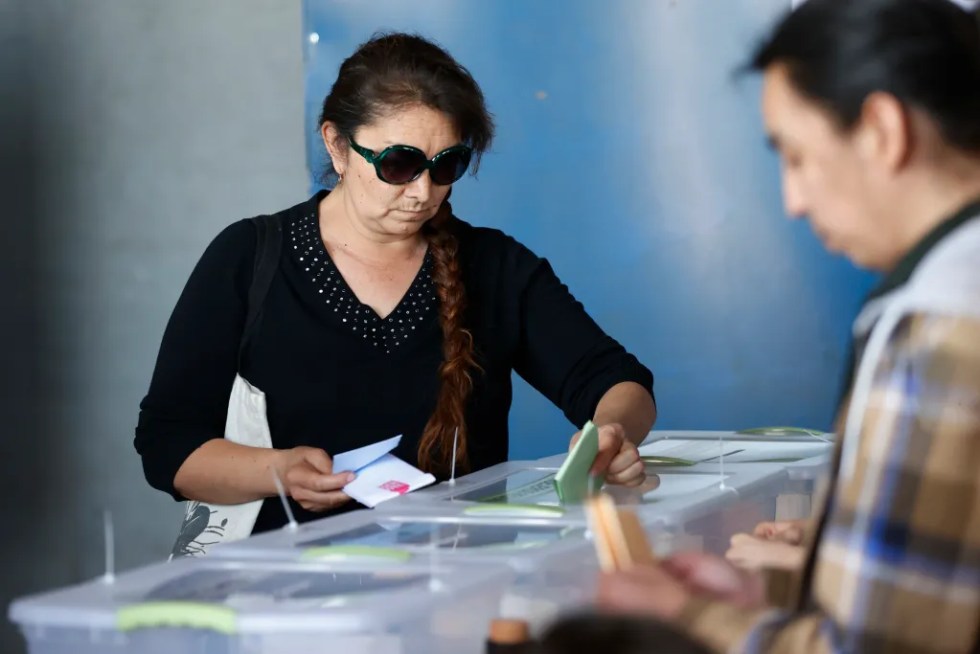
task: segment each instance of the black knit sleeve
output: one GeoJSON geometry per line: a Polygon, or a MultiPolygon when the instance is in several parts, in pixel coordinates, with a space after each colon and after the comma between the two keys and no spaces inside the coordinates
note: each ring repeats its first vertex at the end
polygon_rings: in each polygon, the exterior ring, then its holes
{"type": "Polygon", "coordinates": [[[519,243],[512,242],[516,250],[512,255],[514,279],[520,280],[519,317],[519,346],[515,369],[522,377],[560,408],[574,425],[581,426],[592,417],[602,396],[616,384],[629,381],[636,382],[653,394],[653,374],[631,354],[601,329],[556,275],[548,262],[536,256],[519,243]]]}
{"type": "Polygon", "coordinates": [[[222,231],[209,246],[194,269],[174,309],[165,331],[148,392],[141,404],[134,445],[141,456],[146,479],[153,487],[168,492],[177,500],[185,499],[174,488],[173,481],[177,471],[190,454],[208,440],[223,437],[228,402],[237,367],[237,352],[245,320],[247,292],[251,281],[257,239],[254,227],[246,220],[234,224],[222,231]]]}

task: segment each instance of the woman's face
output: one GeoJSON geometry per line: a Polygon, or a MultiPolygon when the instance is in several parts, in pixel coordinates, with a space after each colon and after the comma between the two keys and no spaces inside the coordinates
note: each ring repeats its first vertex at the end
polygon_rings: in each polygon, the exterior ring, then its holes
{"type": "Polygon", "coordinates": [[[884,197],[891,182],[884,163],[863,144],[865,138],[860,125],[847,133],[842,132],[823,109],[796,91],[784,67],[777,65],[766,71],[764,78],[762,109],[766,130],[781,159],[783,198],[786,213],[793,218],[806,217],[814,231],[830,251],[842,253],[858,265],[880,269],[886,267],[895,255],[889,251],[890,241],[882,230],[888,228],[884,197]]]}
{"type": "MultiPolygon", "coordinates": [[[[433,218],[452,186],[433,184],[428,170],[412,182],[400,185],[389,184],[378,178],[374,165],[352,149],[330,124],[325,124],[322,133],[336,170],[344,176],[341,187],[346,203],[361,227],[382,238],[397,238],[416,234],[428,220],[433,218]]],[[[429,159],[444,150],[460,143],[460,135],[448,115],[424,105],[414,105],[387,113],[370,124],[359,127],[352,139],[360,146],[378,154],[390,145],[406,145],[421,149],[429,159]]]]}

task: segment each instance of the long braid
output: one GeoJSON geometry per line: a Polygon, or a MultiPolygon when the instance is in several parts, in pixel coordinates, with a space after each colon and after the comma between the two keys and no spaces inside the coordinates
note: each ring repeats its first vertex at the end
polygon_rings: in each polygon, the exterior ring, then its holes
{"type": "Polygon", "coordinates": [[[439,369],[440,386],[436,407],[425,428],[419,444],[418,459],[420,466],[425,470],[446,472],[450,469],[455,432],[458,428],[457,466],[462,469],[468,468],[468,432],[465,412],[467,401],[473,389],[472,371],[481,369],[475,360],[473,336],[465,327],[466,296],[458,257],[459,243],[452,229],[453,219],[449,202],[444,202],[438,213],[426,226],[425,231],[433,261],[433,280],[439,301],[439,317],[443,338],[443,362],[439,369]]]}

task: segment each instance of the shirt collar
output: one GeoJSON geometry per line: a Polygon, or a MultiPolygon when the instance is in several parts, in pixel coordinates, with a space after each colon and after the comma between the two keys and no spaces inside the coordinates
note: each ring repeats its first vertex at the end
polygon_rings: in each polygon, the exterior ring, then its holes
{"type": "Polygon", "coordinates": [[[907,283],[915,270],[928,253],[934,249],[944,238],[971,219],[980,214],[980,197],[957,211],[934,228],[900,259],[896,266],[888,273],[872,291],[866,299],[865,304],[893,291],[907,283]]]}

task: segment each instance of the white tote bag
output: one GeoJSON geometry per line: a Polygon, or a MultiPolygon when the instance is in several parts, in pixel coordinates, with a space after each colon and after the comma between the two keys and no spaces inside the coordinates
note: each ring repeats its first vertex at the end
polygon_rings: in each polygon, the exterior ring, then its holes
{"type": "MultiPolygon", "coordinates": [[[[233,505],[221,505],[192,501],[187,502],[184,519],[170,557],[197,556],[206,554],[210,548],[217,544],[247,538],[251,533],[264,500],[257,500],[248,503],[233,505]]],[[[228,440],[245,446],[271,448],[272,440],[266,414],[266,399],[264,393],[236,374],[229,400],[224,436],[228,440]]]]}
{"type": "MultiPolygon", "coordinates": [[[[205,555],[213,545],[241,539],[250,536],[264,500],[257,501],[236,505],[220,505],[191,501],[187,502],[184,518],[170,557],[205,555]]],[[[249,290],[245,321],[239,345],[238,370],[242,370],[242,363],[251,335],[255,330],[264,300],[277,271],[282,243],[281,220],[276,216],[263,215],[250,219],[256,229],[256,256],[252,282],[249,290]]],[[[265,394],[236,373],[229,399],[224,435],[227,440],[246,446],[272,448],[272,440],[267,418],[265,394]]]]}

